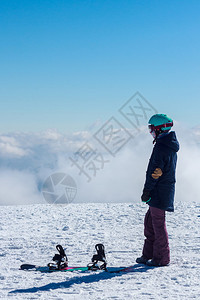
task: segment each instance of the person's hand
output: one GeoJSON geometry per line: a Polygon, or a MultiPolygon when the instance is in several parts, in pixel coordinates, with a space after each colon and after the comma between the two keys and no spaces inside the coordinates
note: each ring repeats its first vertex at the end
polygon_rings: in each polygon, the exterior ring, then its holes
{"type": "Polygon", "coordinates": [[[145,203],[149,202],[151,198],[150,195],[150,191],[145,189],[144,188],[143,193],[141,197],[142,202],[146,202],[145,203]]]}
{"type": "Polygon", "coordinates": [[[160,168],[156,168],[154,172],[153,174],[152,172],[152,177],[155,179],[157,179],[162,176],[163,173],[161,169],[160,168]]]}

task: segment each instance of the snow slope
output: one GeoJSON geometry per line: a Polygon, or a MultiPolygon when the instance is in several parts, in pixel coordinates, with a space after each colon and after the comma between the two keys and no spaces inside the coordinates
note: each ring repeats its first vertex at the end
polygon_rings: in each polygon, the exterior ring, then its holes
{"type": "Polygon", "coordinates": [[[94,245],[99,242],[105,244],[108,266],[124,266],[135,265],[135,258],[141,254],[143,242],[143,219],[147,208],[146,205],[140,204],[77,204],[72,204],[64,206],[41,204],[22,206],[1,206],[0,216],[0,299],[140,299],[200,299],[200,285],[199,281],[200,275],[200,237],[199,233],[200,213],[200,205],[196,203],[184,204],[178,203],[175,213],[167,213],[167,221],[171,251],[171,263],[170,267],[154,268],[147,268],[136,265],[131,273],[108,274],[100,272],[75,273],[50,273],[46,274],[33,271],[26,272],[18,269],[22,263],[34,263],[40,265],[48,263],[56,252],[55,246],[59,243],[65,247],[70,265],[86,265],[94,253],[94,245]]]}

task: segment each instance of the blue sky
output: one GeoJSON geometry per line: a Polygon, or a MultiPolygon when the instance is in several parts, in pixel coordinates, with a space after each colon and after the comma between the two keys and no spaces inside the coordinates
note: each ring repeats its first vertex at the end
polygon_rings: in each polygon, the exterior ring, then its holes
{"type": "Polygon", "coordinates": [[[0,132],[19,131],[39,131],[51,128],[55,128],[63,132],[71,132],[85,129],[97,120],[105,121],[117,111],[125,101],[138,91],[156,107],[159,112],[166,113],[178,121],[194,126],[199,124],[200,98],[200,41],[199,37],[200,27],[200,1],[170,0],[166,1],[102,0],[73,1],[63,0],[23,0],[0,0],[0,9],[0,132]]]}

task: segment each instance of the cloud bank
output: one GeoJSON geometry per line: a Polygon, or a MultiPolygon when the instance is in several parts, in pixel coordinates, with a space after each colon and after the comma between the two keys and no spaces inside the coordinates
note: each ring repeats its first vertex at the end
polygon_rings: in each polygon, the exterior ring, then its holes
{"type": "MultiPolygon", "coordinates": [[[[114,157],[95,141],[91,132],[87,131],[73,133],[68,135],[59,133],[57,130],[49,130],[45,132],[35,133],[18,133],[0,134],[0,205],[46,203],[41,191],[43,184],[47,177],[57,172],[62,172],[70,175],[76,181],[77,187],[77,194],[74,202],[136,202],[140,201],[140,197],[144,182],[146,169],[153,146],[151,137],[145,128],[138,134],[124,145],[120,151],[114,157]],[[98,150],[104,157],[104,163],[97,158],[99,165],[98,169],[91,172],[93,175],[89,183],[87,177],[73,164],[70,158],[80,155],[80,150],[87,144],[98,150]]],[[[181,124],[176,124],[174,129],[180,142],[181,148],[178,154],[176,195],[176,202],[198,201],[198,197],[200,190],[200,175],[199,171],[200,167],[200,128],[197,127],[191,130],[184,128],[181,124]]],[[[85,157],[91,153],[84,152],[85,157]]]]}

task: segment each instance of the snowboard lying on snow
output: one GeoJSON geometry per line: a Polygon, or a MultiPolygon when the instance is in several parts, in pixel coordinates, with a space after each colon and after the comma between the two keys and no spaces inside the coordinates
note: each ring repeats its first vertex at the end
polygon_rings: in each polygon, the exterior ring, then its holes
{"type": "Polygon", "coordinates": [[[39,271],[44,273],[48,272],[56,272],[60,271],[65,272],[71,272],[75,271],[82,272],[93,271],[102,270],[106,272],[113,273],[126,272],[130,272],[134,270],[135,266],[125,267],[107,267],[106,257],[105,256],[105,252],[103,244],[97,244],[95,247],[97,254],[93,255],[91,263],[89,263],[86,267],[78,266],[68,266],[68,262],[67,257],[63,248],[61,245],[57,245],[56,248],[58,250],[59,254],[55,254],[53,258],[53,262],[50,263],[46,266],[39,266],[32,264],[22,264],[20,267],[21,270],[28,270],[39,271]]]}
{"type": "Polygon", "coordinates": [[[80,272],[95,271],[102,270],[109,273],[129,272],[133,271],[133,270],[135,266],[125,267],[108,267],[105,269],[97,269],[93,270],[88,267],[74,266],[76,267],[66,267],[62,269],[51,269],[47,266],[40,266],[29,264],[22,264],[20,267],[21,270],[28,270],[37,271],[45,273],[56,272],[72,272],[76,271],[80,272]]]}

